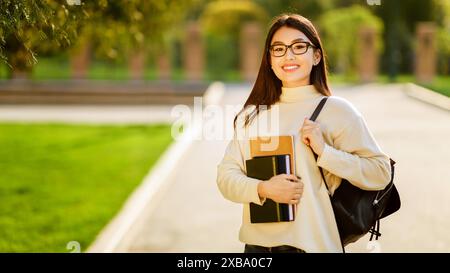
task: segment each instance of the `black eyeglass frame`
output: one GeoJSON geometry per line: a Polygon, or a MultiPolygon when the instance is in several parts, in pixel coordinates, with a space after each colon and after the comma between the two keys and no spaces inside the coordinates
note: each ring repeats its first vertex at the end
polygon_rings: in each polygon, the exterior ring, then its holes
{"type": "Polygon", "coordinates": [[[275,44],[270,46],[269,49],[269,53],[274,57],[282,57],[285,55],[286,55],[288,49],[290,49],[293,54],[296,55],[302,55],[306,53],[310,47],[314,48],[318,48],[316,46],[309,42],[303,41],[298,41],[300,42],[295,42],[289,45],[281,44],[275,44]],[[293,51],[292,46],[299,43],[304,44],[306,44],[306,50],[302,53],[297,54],[293,51]],[[279,56],[275,56],[273,52],[273,47],[275,47],[276,46],[284,46],[285,49],[283,54],[279,56]]]}

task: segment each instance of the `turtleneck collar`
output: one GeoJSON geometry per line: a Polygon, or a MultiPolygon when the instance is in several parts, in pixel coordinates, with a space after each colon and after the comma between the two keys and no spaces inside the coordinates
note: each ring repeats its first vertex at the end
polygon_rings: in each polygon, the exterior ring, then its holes
{"type": "Polygon", "coordinates": [[[293,87],[287,88],[289,87],[282,87],[282,93],[280,96],[280,102],[297,102],[317,97],[322,95],[322,94],[318,92],[314,86],[315,85],[307,85],[305,86],[293,87]]]}

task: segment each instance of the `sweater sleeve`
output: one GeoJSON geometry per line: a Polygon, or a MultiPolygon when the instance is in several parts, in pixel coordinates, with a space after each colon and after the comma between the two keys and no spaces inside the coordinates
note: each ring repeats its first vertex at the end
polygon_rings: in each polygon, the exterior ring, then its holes
{"type": "Polygon", "coordinates": [[[244,165],[244,161],[238,140],[234,137],[229,143],[225,151],[224,157],[217,167],[217,180],[218,188],[226,199],[238,203],[249,203],[251,202],[260,205],[264,203],[265,198],[260,198],[257,190],[258,184],[262,181],[257,179],[251,178],[246,176],[244,165]]]}
{"type": "Polygon", "coordinates": [[[390,181],[391,173],[389,157],[382,152],[368,128],[364,119],[359,113],[355,113],[349,123],[334,137],[332,146],[326,144],[322,154],[317,160],[317,164],[331,173],[339,177],[346,179],[355,186],[365,190],[377,190],[384,189],[390,181]]]}

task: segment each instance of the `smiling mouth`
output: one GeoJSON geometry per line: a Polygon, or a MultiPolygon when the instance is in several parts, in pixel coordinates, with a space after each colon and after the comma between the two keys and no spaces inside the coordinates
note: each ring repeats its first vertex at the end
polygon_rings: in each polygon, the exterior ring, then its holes
{"type": "Polygon", "coordinates": [[[282,69],[286,72],[292,72],[296,70],[301,66],[298,65],[284,65],[286,66],[282,66],[282,69]]]}

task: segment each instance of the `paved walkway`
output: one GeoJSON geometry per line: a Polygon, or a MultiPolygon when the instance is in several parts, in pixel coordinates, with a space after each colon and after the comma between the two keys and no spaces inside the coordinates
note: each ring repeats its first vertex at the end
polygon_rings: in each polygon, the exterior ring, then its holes
{"type": "MultiPolygon", "coordinates": [[[[381,228],[382,236],[377,246],[367,245],[368,239],[364,238],[349,247],[347,252],[367,252],[371,251],[394,252],[450,252],[450,236],[448,232],[450,225],[450,169],[447,164],[450,160],[450,117],[449,112],[418,101],[403,94],[401,85],[366,85],[357,87],[335,88],[334,94],[348,99],[361,111],[376,139],[385,152],[397,161],[395,181],[402,199],[402,207],[399,212],[382,221],[381,228]]],[[[202,140],[194,143],[180,165],[175,167],[168,190],[160,195],[158,200],[149,205],[122,242],[117,250],[123,252],[242,252],[243,244],[238,241],[238,232],[241,219],[241,205],[225,200],[218,191],[216,184],[216,166],[222,157],[227,141],[210,141],[202,140]]],[[[223,103],[236,105],[244,101],[251,86],[237,85],[228,85],[223,103]]]]}
{"type": "MultiPolygon", "coordinates": [[[[228,141],[218,140],[196,140],[180,161],[180,166],[174,166],[175,172],[169,180],[170,188],[158,196],[159,204],[151,203],[116,250],[119,252],[241,252],[242,245],[237,239],[237,234],[240,223],[241,205],[227,201],[221,195],[216,186],[216,167],[222,156],[228,141]]],[[[226,94],[222,102],[222,106],[231,104],[239,106],[249,86],[235,86],[226,90],[226,94]]],[[[232,129],[231,122],[234,117],[230,111],[225,123],[232,129]]],[[[217,120],[213,122],[220,124],[224,120],[217,120]]]]}

